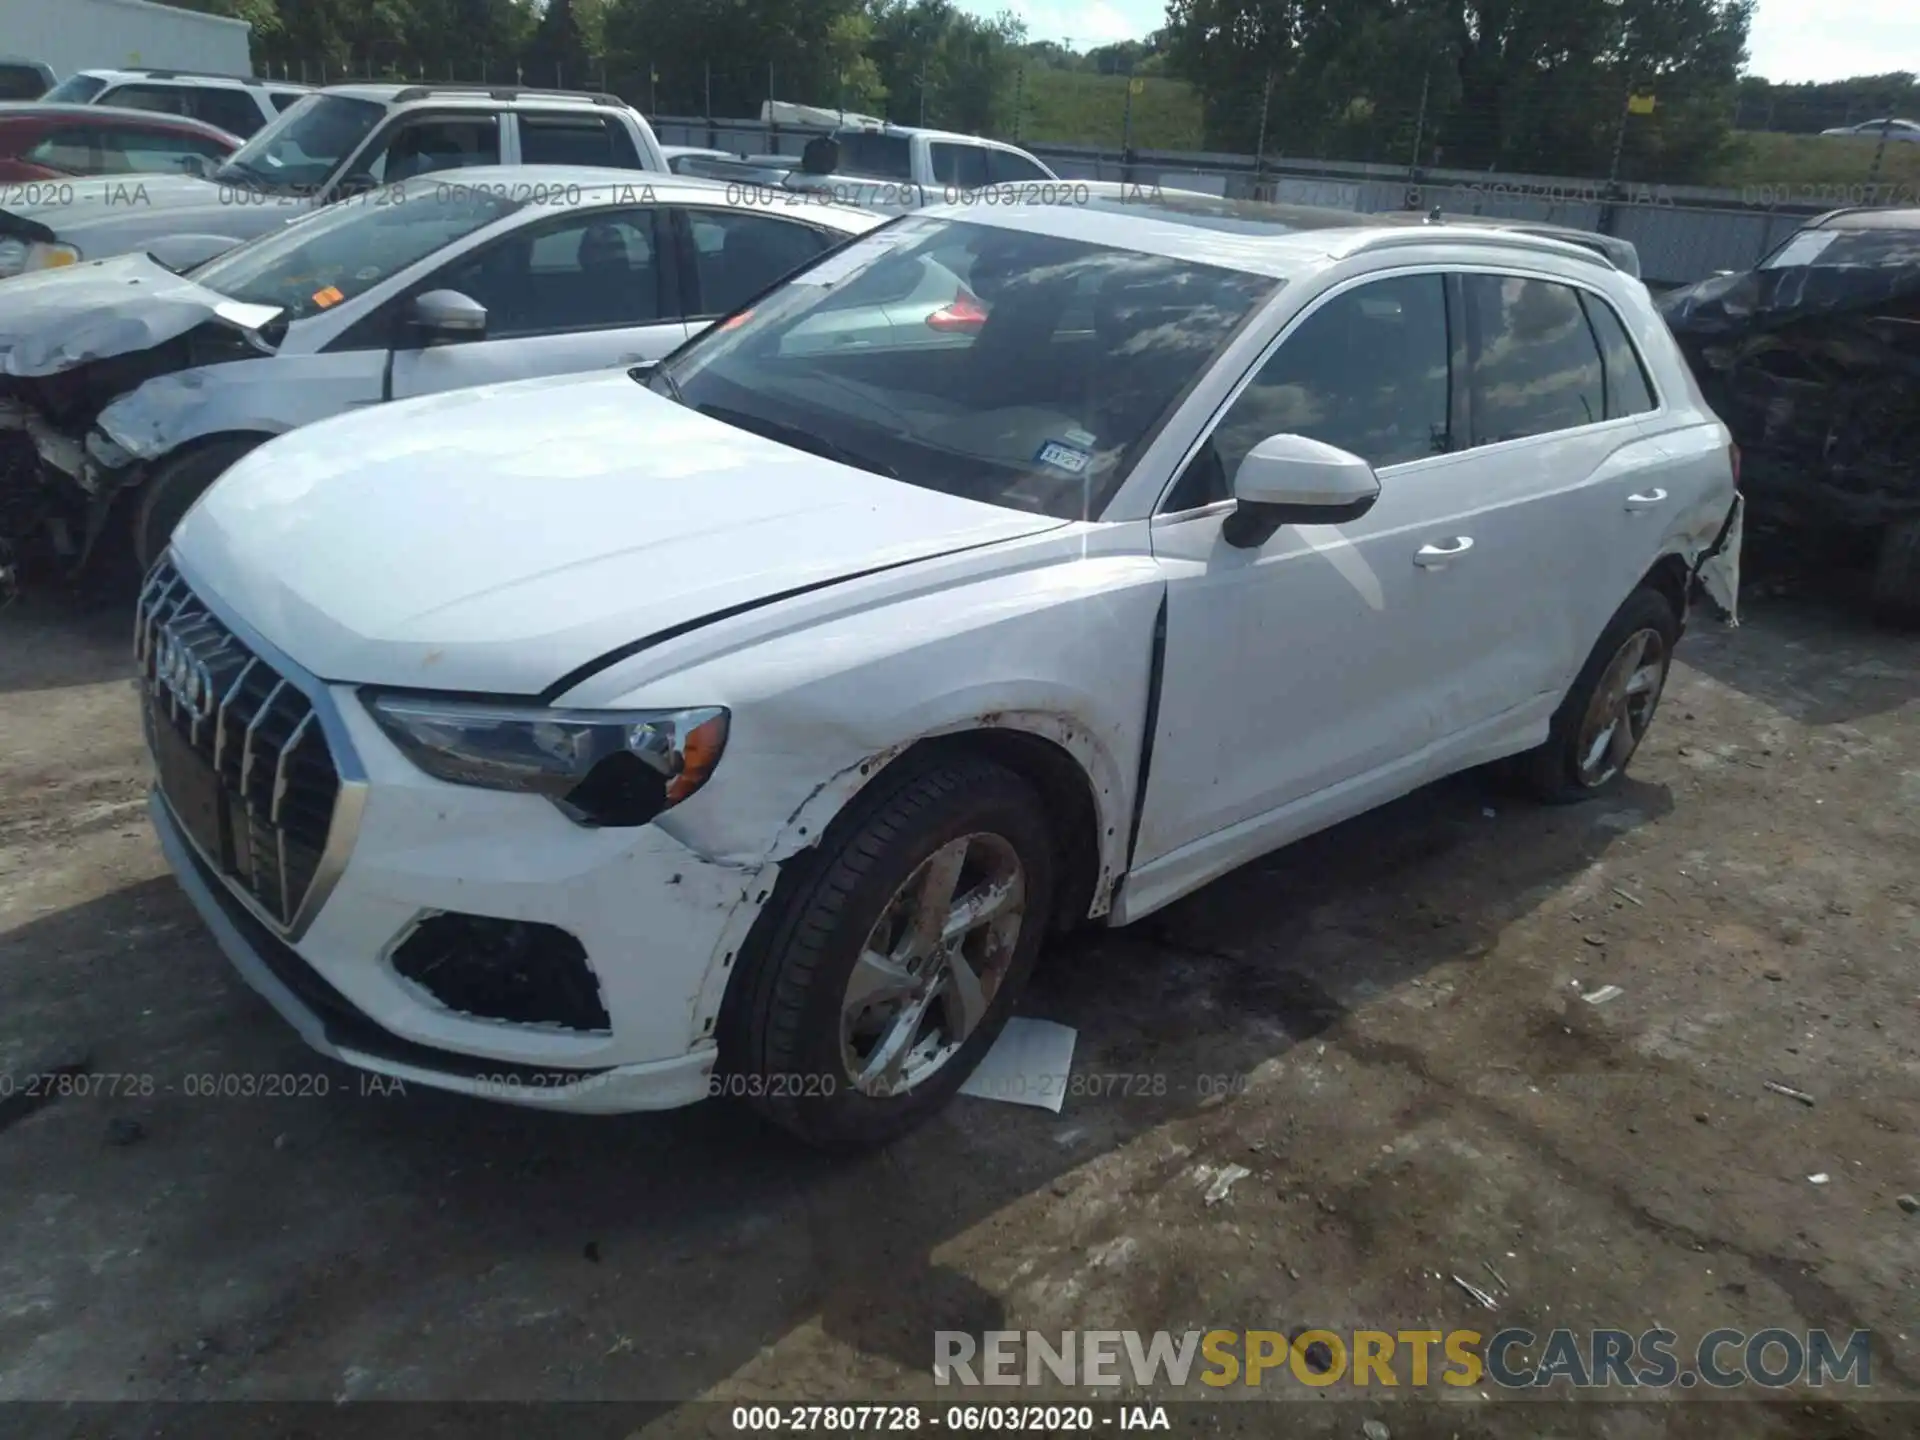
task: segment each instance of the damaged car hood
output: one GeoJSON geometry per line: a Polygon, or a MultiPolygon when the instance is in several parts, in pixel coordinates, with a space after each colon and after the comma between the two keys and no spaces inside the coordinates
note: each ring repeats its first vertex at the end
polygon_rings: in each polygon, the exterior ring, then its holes
{"type": "Polygon", "coordinates": [[[1067,522],[945,495],[843,465],[722,424],[652,393],[620,371],[478,388],[384,406],[312,425],[252,452],[214,486],[174,532],[174,556],[190,584],[314,675],[330,680],[532,697],[611,651],[791,594],[883,568],[1060,527],[1067,522]]]}
{"type": "Polygon", "coordinates": [[[62,196],[31,204],[6,203],[0,211],[0,234],[19,234],[44,239],[49,235],[78,246],[84,259],[98,259],[144,250],[158,238],[190,234],[215,237],[231,244],[279,227],[313,208],[305,198],[261,192],[185,174],[156,173],[77,180],[68,185],[43,187],[62,196]]]}
{"type": "Polygon", "coordinates": [[[96,360],[152,348],[214,319],[255,335],[282,314],[278,308],[237,302],[173,273],[143,255],[129,256],[25,275],[0,283],[0,372],[21,378],[51,375],[96,360]]]}
{"type": "Polygon", "coordinates": [[[1869,313],[1920,294],[1920,235],[1905,244],[1883,246],[1874,264],[1787,265],[1713,277],[1656,297],[1656,305],[1677,337],[1704,341],[1738,337],[1815,318],[1869,313]]]}

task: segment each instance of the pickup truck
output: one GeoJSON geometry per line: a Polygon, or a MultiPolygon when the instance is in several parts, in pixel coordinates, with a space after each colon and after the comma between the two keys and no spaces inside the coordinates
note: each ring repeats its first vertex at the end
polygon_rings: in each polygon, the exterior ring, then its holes
{"type": "MultiPolygon", "coordinates": [[[[1042,161],[1016,146],[959,133],[876,123],[843,125],[808,142],[798,162],[779,156],[728,158],[708,154],[679,161],[680,172],[739,183],[818,193],[837,202],[885,212],[911,210],[953,199],[959,194],[991,187],[1052,186],[1060,180],[1042,161]]],[[[1036,195],[1037,202],[1054,198],[1036,195]]]]}
{"type": "Polygon", "coordinates": [[[128,253],[148,253],[170,268],[182,271],[328,203],[369,196],[414,175],[476,166],[566,164],[666,173],[667,161],[644,116],[613,96],[509,87],[368,84],[335,86],[300,99],[219,166],[203,165],[198,173],[117,176],[55,187],[37,203],[0,209],[0,279],[128,253]]]}

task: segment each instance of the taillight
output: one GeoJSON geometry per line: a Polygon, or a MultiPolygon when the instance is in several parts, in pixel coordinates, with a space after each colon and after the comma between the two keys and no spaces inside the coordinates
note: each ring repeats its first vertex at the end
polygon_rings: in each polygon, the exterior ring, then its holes
{"type": "Polygon", "coordinates": [[[1738,488],[1740,482],[1741,460],[1741,454],[1737,443],[1729,442],[1729,456],[1734,486],[1738,488]]]}
{"type": "Polygon", "coordinates": [[[987,312],[971,292],[962,288],[948,305],[929,314],[926,320],[928,326],[941,332],[977,332],[987,319],[987,312]]]}

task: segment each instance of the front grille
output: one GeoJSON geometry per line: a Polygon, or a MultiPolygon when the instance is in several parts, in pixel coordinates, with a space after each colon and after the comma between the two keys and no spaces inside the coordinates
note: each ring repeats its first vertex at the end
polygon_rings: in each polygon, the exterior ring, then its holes
{"type": "Polygon", "coordinates": [[[165,727],[174,741],[150,732],[163,791],[201,851],[284,927],[291,926],[319,870],[341,785],[317,712],[307,694],[251,649],[199,601],[170,563],[163,561],[146,580],[137,610],[136,651],[149,731],[165,727]]]}

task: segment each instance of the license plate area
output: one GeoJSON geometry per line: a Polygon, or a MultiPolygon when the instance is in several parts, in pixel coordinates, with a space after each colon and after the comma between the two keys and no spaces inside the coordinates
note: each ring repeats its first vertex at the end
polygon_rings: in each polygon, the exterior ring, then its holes
{"type": "Polygon", "coordinates": [[[222,872],[230,871],[223,794],[212,766],[196,752],[156,705],[148,716],[159,786],[181,825],[199,849],[222,872]]]}

